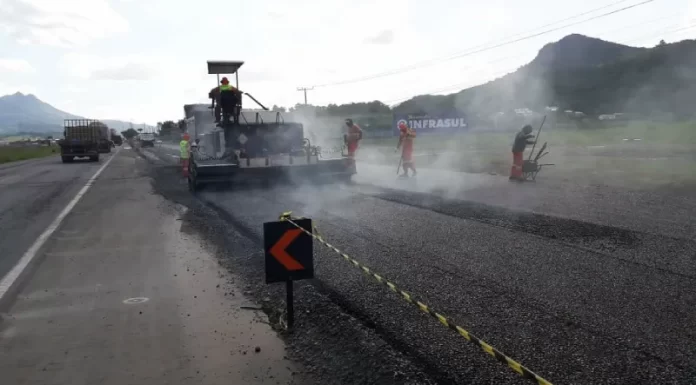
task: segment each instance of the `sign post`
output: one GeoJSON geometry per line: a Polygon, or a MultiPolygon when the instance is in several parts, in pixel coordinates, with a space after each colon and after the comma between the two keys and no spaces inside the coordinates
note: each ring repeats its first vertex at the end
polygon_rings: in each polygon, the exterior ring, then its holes
{"type": "Polygon", "coordinates": [[[286,282],[286,305],[287,321],[288,329],[292,330],[294,326],[294,285],[292,279],[288,279],[286,282]]]}
{"type": "Polygon", "coordinates": [[[286,282],[287,299],[286,297],[288,329],[292,329],[294,324],[293,289],[293,281],[314,278],[313,252],[313,238],[301,229],[312,232],[312,224],[311,219],[298,219],[292,221],[302,228],[300,229],[288,221],[264,222],[264,242],[266,283],[286,282]]]}

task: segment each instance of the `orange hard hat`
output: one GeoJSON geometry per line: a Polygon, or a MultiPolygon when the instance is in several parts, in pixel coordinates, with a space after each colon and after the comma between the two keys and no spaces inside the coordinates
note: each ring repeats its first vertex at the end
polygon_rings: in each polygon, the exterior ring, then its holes
{"type": "Polygon", "coordinates": [[[408,127],[405,122],[401,121],[403,122],[399,122],[398,127],[402,130],[406,130],[408,127]]]}
{"type": "Polygon", "coordinates": [[[221,81],[221,84],[228,84],[229,82],[229,81],[227,77],[223,77],[221,81]]]}
{"type": "Polygon", "coordinates": [[[183,135],[183,139],[185,140],[189,140],[190,138],[189,134],[188,133],[184,133],[183,135]]]}

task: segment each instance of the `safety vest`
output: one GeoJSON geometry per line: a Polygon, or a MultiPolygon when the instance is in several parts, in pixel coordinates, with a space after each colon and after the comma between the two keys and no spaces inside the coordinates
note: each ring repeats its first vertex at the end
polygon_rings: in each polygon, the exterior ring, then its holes
{"type": "Polygon", "coordinates": [[[180,142],[180,157],[183,159],[188,159],[189,157],[188,145],[188,141],[184,140],[183,140],[181,141],[180,142]]]}
{"type": "Polygon", "coordinates": [[[228,91],[235,91],[236,89],[232,86],[228,84],[227,85],[223,84],[224,85],[220,85],[220,90],[221,92],[228,91]]]}

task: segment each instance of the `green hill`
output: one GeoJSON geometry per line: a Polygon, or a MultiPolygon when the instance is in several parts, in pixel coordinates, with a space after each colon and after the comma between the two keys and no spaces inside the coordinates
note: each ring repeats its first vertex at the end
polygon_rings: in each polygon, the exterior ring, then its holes
{"type": "Polygon", "coordinates": [[[537,111],[543,110],[546,106],[557,106],[561,110],[579,111],[594,115],[619,112],[644,117],[660,117],[678,119],[695,118],[696,112],[692,102],[696,99],[696,41],[688,40],[671,44],[663,44],[650,49],[629,47],[579,35],[572,35],[544,47],[533,61],[514,72],[493,81],[446,96],[418,96],[395,107],[395,111],[438,113],[455,109],[474,115],[486,115],[518,108],[527,108],[537,111]]]}

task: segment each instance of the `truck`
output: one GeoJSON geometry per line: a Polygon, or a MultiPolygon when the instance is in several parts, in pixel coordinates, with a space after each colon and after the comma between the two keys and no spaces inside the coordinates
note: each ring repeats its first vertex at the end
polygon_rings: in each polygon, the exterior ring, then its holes
{"type": "Polygon", "coordinates": [[[61,153],[61,158],[63,163],[70,163],[76,158],[82,158],[87,157],[91,161],[99,161],[99,145],[102,134],[100,126],[104,124],[96,120],[86,119],[66,119],[64,122],[64,138],[58,141],[61,153]]]}
{"type": "Polygon", "coordinates": [[[99,153],[110,153],[112,148],[111,133],[110,129],[106,125],[101,122],[94,124],[99,127],[100,134],[99,143],[99,153]]]}
{"type": "Polygon", "coordinates": [[[117,145],[120,146],[122,145],[122,138],[116,129],[111,128],[110,131],[111,140],[113,144],[113,146],[112,147],[117,145]]]}
{"type": "Polygon", "coordinates": [[[139,135],[140,139],[141,147],[154,147],[155,145],[155,137],[154,133],[142,133],[139,135]]]}

